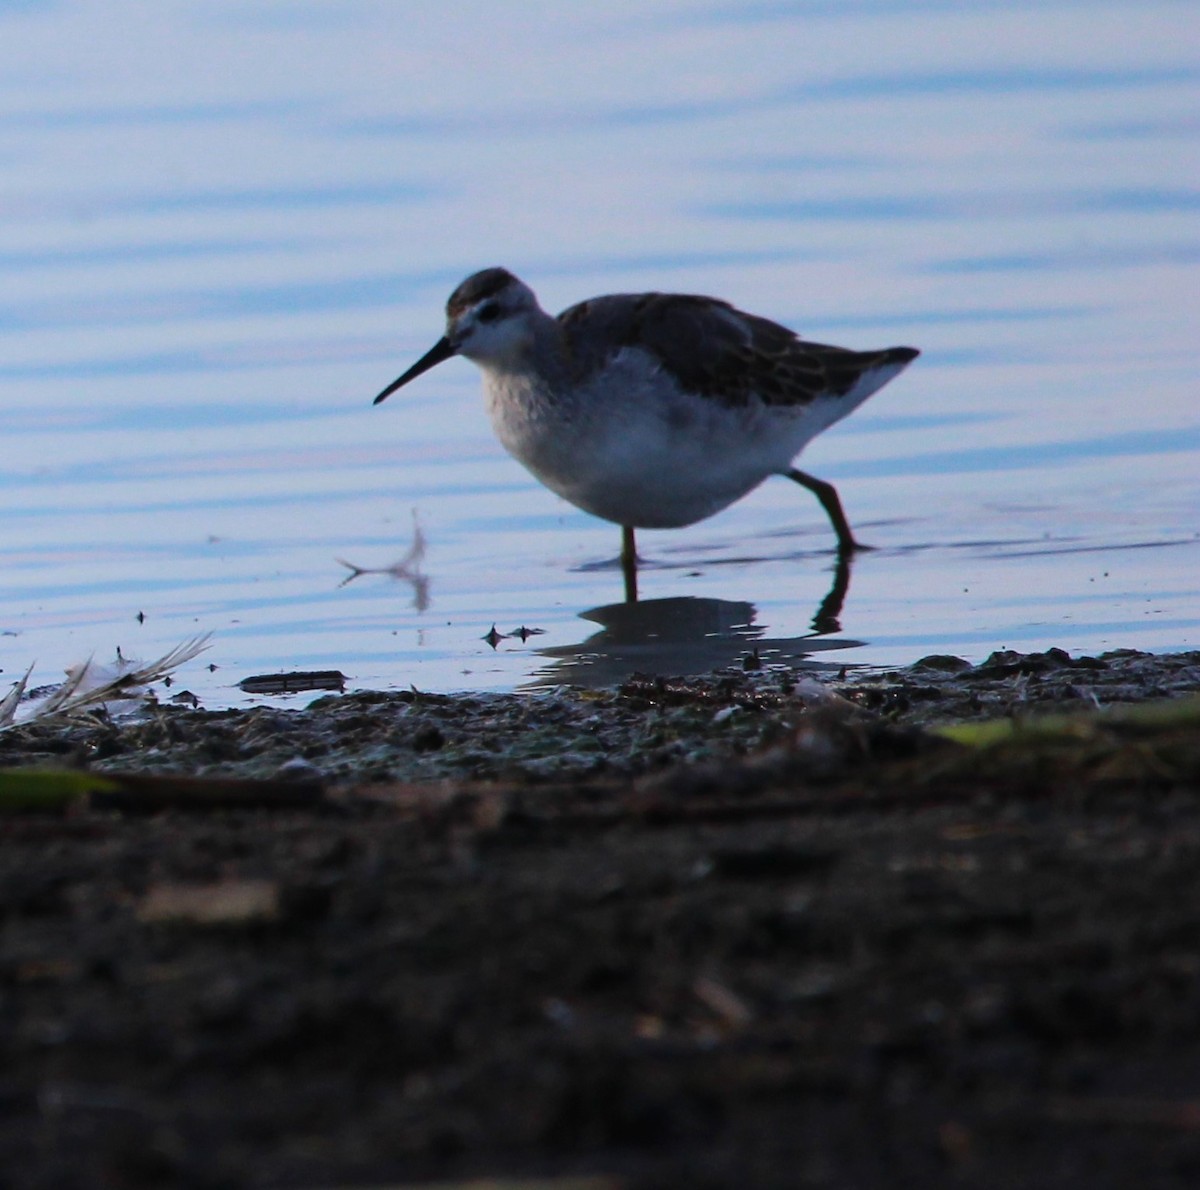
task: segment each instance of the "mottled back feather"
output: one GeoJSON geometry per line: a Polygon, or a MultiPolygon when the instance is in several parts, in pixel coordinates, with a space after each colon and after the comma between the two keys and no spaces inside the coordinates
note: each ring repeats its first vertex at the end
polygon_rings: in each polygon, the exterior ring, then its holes
{"type": "Polygon", "coordinates": [[[620,348],[641,347],[658,358],[682,388],[731,406],[746,406],[754,397],[770,405],[805,405],[820,396],[847,394],[864,373],[888,364],[907,363],[919,353],[914,349],[899,347],[863,353],[804,341],[786,327],[767,319],[742,312],[725,302],[702,296],[648,293],[610,295],[587,300],[564,310],[557,318],[579,377],[599,369],[620,348]]]}

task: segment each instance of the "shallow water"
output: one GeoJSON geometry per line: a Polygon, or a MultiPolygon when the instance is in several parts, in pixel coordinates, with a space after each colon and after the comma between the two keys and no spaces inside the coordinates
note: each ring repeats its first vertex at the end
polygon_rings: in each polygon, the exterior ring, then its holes
{"type": "Polygon", "coordinates": [[[1196,415],[1200,277],[1200,16],[1191,2],[972,4],[822,3],[443,6],[370,3],[0,3],[0,37],[24,51],[4,68],[0,128],[0,418],[7,452],[0,474],[0,665],[9,679],[35,660],[42,681],[86,655],[155,657],[194,632],[213,632],[210,652],[179,675],[209,706],[247,701],[233,685],[251,672],[341,668],[356,686],[487,690],[566,680],[609,680],[632,668],[680,672],[736,661],[748,652],[829,664],[893,665],[942,651],[978,660],[996,647],[1177,650],[1200,641],[1200,420],[1196,415]],[[655,289],[716,293],[822,340],[863,348],[912,342],[924,355],[908,372],[804,452],[804,468],[836,483],[857,534],[876,547],[837,576],[824,514],[796,485],[772,480],[726,513],[687,530],[641,534],[643,603],[622,608],[616,529],[562,504],[502,453],[483,418],[475,369],[454,360],[374,409],[370,398],[440,335],[444,296],[467,272],[494,263],[519,272],[552,310],[598,292],[655,289]],[[415,516],[427,545],[417,582],[342,567],[388,568],[412,545],[415,516]],[[821,604],[849,577],[838,616],[821,604]]]}

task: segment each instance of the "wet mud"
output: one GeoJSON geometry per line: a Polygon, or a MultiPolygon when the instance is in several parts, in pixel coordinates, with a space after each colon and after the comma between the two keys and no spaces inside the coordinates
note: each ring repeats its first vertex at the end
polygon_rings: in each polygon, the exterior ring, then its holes
{"type": "Polygon", "coordinates": [[[1200,654],[1072,656],[996,654],[980,667],[938,657],[901,671],[828,677],[792,671],[731,671],[693,679],[633,678],[618,689],[478,697],[359,693],[319,698],[306,707],[213,712],[170,706],[0,732],[0,1036],[0,1184],[16,1187],[307,1187],[477,1183],[581,1187],[1188,1186],[1200,1183],[1200,654]],[[51,796],[19,784],[28,767],[83,774],[51,796]]]}

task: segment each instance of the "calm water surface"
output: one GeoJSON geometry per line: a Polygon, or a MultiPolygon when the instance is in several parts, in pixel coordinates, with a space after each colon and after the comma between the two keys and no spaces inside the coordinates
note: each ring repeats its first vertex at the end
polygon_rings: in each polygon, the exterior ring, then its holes
{"type": "Polygon", "coordinates": [[[488,690],[559,681],[608,681],[633,668],[685,673],[744,656],[880,666],[947,651],[978,660],[994,648],[1196,648],[1200,642],[1200,417],[1200,9],[1190,0],[986,3],[819,2],[446,5],[359,0],[242,4],[0,0],[0,84],[0,511],[0,677],[9,681],[35,659],[42,681],[84,656],[156,656],[195,632],[213,632],[211,652],[180,676],[209,706],[246,701],[233,683],[252,672],[337,667],[357,686],[488,690]],[[442,302],[462,275],[495,263],[519,272],[552,310],[599,292],[659,288],[718,294],[824,340],[865,348],[912,342],[925,352],[914,368],[805,452],[804,467],[837,483],[857,533],[877,548],[837,575],[825,516],[807,493],[776,479],[718,517],[686,530],[641,534],[643,604],[621,606],[617,530],[561,503],[502,453],[484,420],[475,368],[452,361],[376,409],[370,398],[441,334],[442,302]],[[427,546],[414,580],[344,567],[388,568],[412,545],[415,518],[427,546]]]}

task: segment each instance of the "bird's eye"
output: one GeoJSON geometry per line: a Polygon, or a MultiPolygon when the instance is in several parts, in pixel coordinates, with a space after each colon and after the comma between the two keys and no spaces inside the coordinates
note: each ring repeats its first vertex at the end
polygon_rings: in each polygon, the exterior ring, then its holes
{"type": "Polygon", "coordinates": [[[494,321],[500,315],[500,310],[497,304],[493,302],[488,302],[480,307],[477,315],[478,321],[486,323],[494,321]]]}

